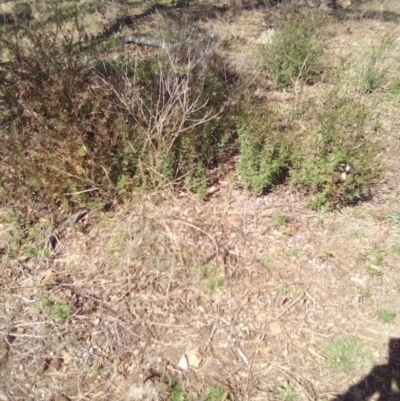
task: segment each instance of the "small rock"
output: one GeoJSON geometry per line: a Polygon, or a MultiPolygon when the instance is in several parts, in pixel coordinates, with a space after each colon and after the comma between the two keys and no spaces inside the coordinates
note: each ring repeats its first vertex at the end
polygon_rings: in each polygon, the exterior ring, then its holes
{"type": "Polygon", "coordinates": [[[128,391],[127,398],[128,401],[159,401],[159,393],[155,387],[151,382],[147,382],[144,384],[135,384],[131,385],[128,391]]]}
{"type": "Polygon", "coordinates": [[[352,3],[351,4],[351,0],[339,0],[339,2],[338,2],[340,7],[345,8],[346,8],[350,7],[352,3]]]}
{"type": "Polygon", "coordinates": [[[182,356],[179,361],[177,367],[183,371],[187,371],[188,369],[188,363],[187,359],[185,355],[182,355],[182,356]]]}
{"type": "Polygon", "coordinates": [[[260,36],[256,41],[256,43],[261,44],[268,44],[272,43],[273,39],[275,35],[275,29],[272,28],[262,32],[260,36]]]}

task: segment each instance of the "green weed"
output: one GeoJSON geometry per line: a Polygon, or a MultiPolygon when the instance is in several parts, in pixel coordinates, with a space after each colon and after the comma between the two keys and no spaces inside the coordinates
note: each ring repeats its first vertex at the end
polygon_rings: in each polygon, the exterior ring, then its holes
{"type": "Polygon", "coordinates": [[[396,225],[400,224],[400,211],[394,211],[390,213],[387,218],[390,224],[395,225],[396,225]]]}
{"type": "Polygon", "coordinates": [[[382,266],[384,262],[384,259],[385,255],[384,251],[377,249],[373,251],[371,256],[373,257],[374,263],[374,264],[378,266],[382,266]]]}
{"type": "Polygon", "coordinates": [[[277,393],[278,397],[284,401],[295,401],[299,398],[299,393],[294,386],[293,386],[286,380],[281,383],[277,389],[277,393]]]}
{"type": "Polygon", "coordinates": [[[397,255],[400,255],[400,244],[399,242],[395,242],[397,243],[392,244],[390,248],[392,252],[393,253],[397,255]]]}
{"type": "Polygon", "coordinates": [[[40,304],[46,313],[53,318],[56,323],[60,323],[72,315],[74,311],[73,307],[67,300],[63,299],[58,301],[51,297],[44,297],[39,300],[40,304]]]}
{"type": "Polygon", "coordinates": [[[383,322],[388,323],[393,323],[394,319],[396,318],[397,314],[396,312],[390,309],[386,309],[382,308],[384,309],[379,309],[378,312],[377,311],[379,317],[383,322]]]}
{"type": "Polygon", "coordinates": [[[383,84],[387,73],[386,69],[382,67],[387,51],[392,47],[393,43],[393,39],[389,37],[385,37],[379,44],[371,49],[366,56],[367,62],[363,69],[361,73],[359,86],[362,92],[367,93],[371,93],[379,89],[383,84]]]}
{"type": "Polygon", "coordinates": [[[170,401],[186,401],[187,399],[187,397],[182,387],[178,382],[174,381],[170,383],[169,400],[170,401]]]}
{"type": "Polygon", "coordinates": [[[367,273],[371,276],[379,277],[379,276],[383,275],[383,274],[382,270],[376,267],[375,267],[368,265],[366,268],[367,273]]]}
{"type": "Polygon", "coordinates": [[[329,358],[328,361],[331,365],[345,373],[352,373],[358,370],[370,367],[372,362],[372,358],[369,351],[352,339],[344,338],[336,339],[330,342],[326,348],[325,351],[329,358]]]}
{"type": "Polygon", "coordinates": [[[271,115],[268,115],[268,111],[261,109],[255,105],[249,104],[243,112],[239,116],[237,120],[237,125],[240,153],[240,160],[238,165],[238,169],[244,180],[245,186],[253,192],[258,195],[269,189],[273,186],[283,182],[287,176],[287,163],[289,152],[289,144],[287,140],[276,125],[271,115]]]}
{"type": "Polygon", "coordinates": [[[365,298],[369,297],[371,296],[371,292],[370,288],[366,287],[360,287],[359,290],[361,296],[365,298]]]}
{"type": "Polygon", "coordinates": [[[298,143],[302,144],[292,153],[290,175],[292,183],[302,191],[309,195],[310,206],[315,209],[328,210],[356,202],[362,198],[364,189],[378,180],[381,174],[380,166],[375,161],[378,150],[365,133],[369,115],[368,107],[361,101],[342,96],[334,91],[321,107],[313,110],[313,114],[317,119],[317,126],[313,131],[306,133],[298,143]]]}
{"type": "Polygon", "coordinates": [[[320,62],[323,50],[317,39],[320,25],[322,21],[320,13],[307,12],[306,14],[287,13],[278,20],[277,27],[277,33],[272,43],[262,47],[260,54],[261,63],[270,73],[274,84],[279,88],[284,88],[293,85],[297,79],[301,79],[307,81],[313,80],[321,69],[320,62]]]}
{"type": "Polygon", "coordinates": [[[272,217],[274,221],[277,226],[284,226],[288,223],[290,219],[289,216],[282,214],[279,212],[275,212],[272,216],[272,217]]]}
{"type": "Polygon", "coordinates": [[[260,263],[265,267],[269,267],[273,264],[273,260],[271,256],[269,255],[263,255],[261,258],[260,263]]]}
{"type": "Polygon", "coordinates": [[[100,365],[95,364],[94,366],[93,364],[92,371],[92,375],[95,379],[96,378],[100,377],[102,368],[101,367],[100,365]]]}
{"type": "Polygon", "coordinates": [[[215,386],[211,386],[209,390],[206,393],[204,398],[201,398],[202,401],[224,401],[226,398],[227,393],[226,390],[220,387],[215,386]]]}
{"type": "Polygon", "coordinates": [[[300,252],[300,250],[295,248],[289,247],[286,250],[285,248],[284,254],[286,257],[286,258],[290,259],[297,258],[299,256],[300,252]]]}
{"type": "Polygon", "coordinates": [[[331,251],[327,249],[323,249],[321,253],[321,258],[322,260],[326,260],[330,259],[334,257],[334,253],[331,251]]]}
{"type": "Polygon", "coordinates": [[[279,286],[280,293],[281,291],[282,293],[287,295],[292,293],[293,291],[291,287],[286,283],[281,283],[279,286]]]}
{"type": "Polygon", "coordinates": [[[214,267],[206,265],[207,266],[203,266],[202,271],[204,281],[205,280],[207,288],[212,292],[213,292],[224,287],[225,286],[225,282],[224,278],[220,275],[214,267]]]}

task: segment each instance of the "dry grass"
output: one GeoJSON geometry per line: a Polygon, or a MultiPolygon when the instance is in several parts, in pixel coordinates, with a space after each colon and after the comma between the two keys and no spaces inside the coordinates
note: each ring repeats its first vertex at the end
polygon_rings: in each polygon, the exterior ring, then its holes
{"type": "MultiPolygon", "coordinates": [[[[377,310],[390,309],[400,314],[400,285],[399,256],[400,233],[394,216],[400,211],[399,157],[400,149],[396,136],[400,127],[397,101],[378,92],[367,95],[376,106],[375,113],[381,122],[382,159],[388,167],[384,182],[372,189],[372,199],[365,203],[330,213],[313,212],[305,206],[304,199],[294,189],[279,187],[266,196],[253,197],[226,178],[209,188],[207,202],[200,202],[192,194],[163,191],[133,196],[130,202],[107,214],[90,212],[85,220],[63,234],[59,245],[51,254],[39,247],[36,257],[3,258],[0,270],[0,303],[3,307],[0,319],[0,397],[7,393],[12,400],[49,400],[62,395],[72,400],[137,400],[139,389],[146,388],[148,399],[167,400],[173,379],[178,380],[189,399],[200,399],[211,385],[222,387],[229,393],[226,399],[249,400],[278,399],[283,383],[288,383],[297,391],[299,400],[329,400],[360,380],[369,368],[348,374],[337,371],[331,366],[325,347],[334,339],[348,337],[371,351],[374,364],[386,364],[388,339],[398,336],[398,315],[391,325],[377,319],[377,310]],[[200,364],[183,372],[176,366],[184,353],[196,356],[200,364]],[[71,308],[55,309],[66,304],[71,308]]],[[[349,90],[355,90],[365,49],[393,32],[393,24],[381,21],[333,22],[326,30],[336,34],[327,42],[332,66],[344,65],[343,78],[349,90]],[[376,34],[367,36],[372,27],[376,34]]],[[[268,87],[249,89],[269,92],[259,99],[269,99],[280,108],[320,96],[332,82],[328,81],[287,95],[269,91],[268,87]]],[[[237,22],[262,20],[255,10],[235,16],[231,27],[224,21],[216,21],[228,39],[233,31],[251,42],[237,22]]],[[[390,74],[398,64],[398,47],[393,47],[385,56],[384,65],[390,74]]],[[[244,46],[239,50],[246,58],[254,54],[244,46]]],[[[392,1],[382,5],[394,11],[398,4],[392,1]]],[[[263,86],[268,79],[262,76],[258,78],[263,86]]],[[[229,54],[234,58],[235,50],[230,47],[229,54]]]]}

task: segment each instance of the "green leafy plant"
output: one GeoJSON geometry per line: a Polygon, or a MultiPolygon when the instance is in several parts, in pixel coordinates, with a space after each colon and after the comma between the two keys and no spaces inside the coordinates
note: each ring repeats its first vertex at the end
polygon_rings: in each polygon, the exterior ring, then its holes
{"type": "Polygon", "coordinates": [[[201,398],[202,401],[223,401],[226,399],[227,391],[224,389],[220,387],[215,386],[211,386],[206,392],[204,398],[201,398]]]}
{"type": "Polygon", "coordinates": [[[268,115],[268,111],[259,108],[254,104],[250,103],[237,119],[237,125],[240,153],[240,160],[238,164],[238,169],[244,180],[245,186],[253,192],[258,195],[269,189],[274,185],[281,183],[287,178],[287,162],[289,154],[289,144],[285,136],[280,132],[271,115],[268,115]]]}
{"type": "Polygon", "coordinates": [[[285,401],[295,401],[299,398],[299,393],[294,386],[293,386],[286,380],[284,380],[277,388],[277,393],[279,397],[279,398],[285,401]]]}
{"type": "Polygon", "coordinates": [[[39,301],[45,312],[53,318],[56,323],[60,323],[72,315],[74,311],[73,307],[67,300],[63,299],[58,301],[51,297],[42,297],[39,301]]]}
{"type": "Polygon", "coordinates": [[[92,371],[92,375],[94,378],[98,378],[101,374],[101,371],[102,369],[100,365],[95,364],[94,366],[93,364],[92,371]]]}
{"type": "Polygon", "coordinates": [[[386,309],[384,308],[378,310],[378,315],[381,320],[386,323],[393,323],[394,319],[396,318],[397,314],[396,312],[390,309],[386,309]]]}
{"type": "Polygon", "coordinates": [[[364,190],[381,176],[381,167],[376,161],[378,149],[365,133],[369,115],[368,109],[361,99],[357,100],[341,95],[335,89],[321,106],[313,110],[313,114],[317,119],[317,126],[313,131],[304,133],[303,137],[299,141],[299,146],[293,153],[290,172],[291,182],[302,191],[308,194],[310,206],[315,209],[328,210],[356,202],[362,198],[364,190]]]}
{"type": "Polygon", "coordinates": [[[395,242],[397,243],[392,244],[390,250],[391,248],[391,251],[395,254],[400,255],[400,244],[399,242],[395,242]]]}
{"type": "Polygon", "coordinates": [[[289,216],[282,214],[279,212],[275,212],[272,216],[272,217],[274,221],[277,226],[284,226],[288,223],[290,219],[289,216]]]}
{"type": "Polygon", "coordinates": [[[368,265],[366,268],[367,273],[371,276],[375,276],[377,277],[383,275],[383,274],[382,270],[376,267],[375,267],[368,265]]]}
{"type": "Polygon", "coordinates": [[[329,358],[328,361],[331,365],[345,373],[351,373],[360,369],[369,368],[372,363],[372,358],[370,352],[354,340],[347,338],[339,338],[331,341],[326,348],[325,351],[329,358]]]}
{"type": "Polygon", "coordinates": [[[186,401],[187,399],[187,397],[181,385],[176,381],[172,381],[170,384],[169,396],[169,400],[172,401],[186,401]]]}
{"type": "Polygon", "coordinates": [[[280,293],[281,291],[282,293],[287,295],[292,293],[293,291],[291,287],[286,283],[281,283],[279,286],[280,293]]]}
{"type": "Polygon", "coordinates": [[[360,287],[359,290],[361,296],[365,298],[369,297],[371,296],[371,292],[370,288],[366,287],[360,287]]]}
{"type": "Polygon", "coordinates": [[[321,259],[324,260],[328,260],[334,257],[335,256],[334,252],[328,249],[322,249],[321,255],[321,259]]]}
{"type": "Polygon", "coordinates": [[[388,220],[392,225],[396,225],[400,224],[400,212],[398,211],[392,211],[388,216],[388,220]]]}
{"type": "Polygon", "coordinates": [[[317,39],[319,27],[323,20],[322,14],[314,12],[309,12],[302,14],[288,12],[281,16],[277,23],[277,33],[271,44],[264,45],[260,52],[260,56],[262,64],[270,73],[274,84],[279,88],[284,88],[293,85],[296,80],[300,78],[304,80],[312,80],[318,73],[320,69],[320,59],[322,55],[322,47],[317,39]]]}
{"type": "Polygon", "coordinates": [[[300,250],[295,248],[289,247],[285,249],[284,253],[286,257],[286,258],[290,259],[297,258],[300,252],[300,250]]]}
{"type": "Polygon", "coordinates": [[[214,267],[207,265],[203,266],[202,270],[203,278],[206,282],[207,288],[212,292],[213,292],[224,287],[225,286],[225,282],[224,278],[220,275],[214,267]]]}

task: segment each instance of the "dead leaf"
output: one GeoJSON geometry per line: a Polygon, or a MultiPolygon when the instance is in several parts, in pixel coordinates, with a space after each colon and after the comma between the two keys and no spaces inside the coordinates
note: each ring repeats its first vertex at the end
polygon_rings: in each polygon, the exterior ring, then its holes
{"type": "Polygon", "coordinates": [[[197,347],[191,349],[186,352],[186,356],[188,363],[190,367],[198,368],[199,367],[202,360],[202,357],[197,347]]]}

